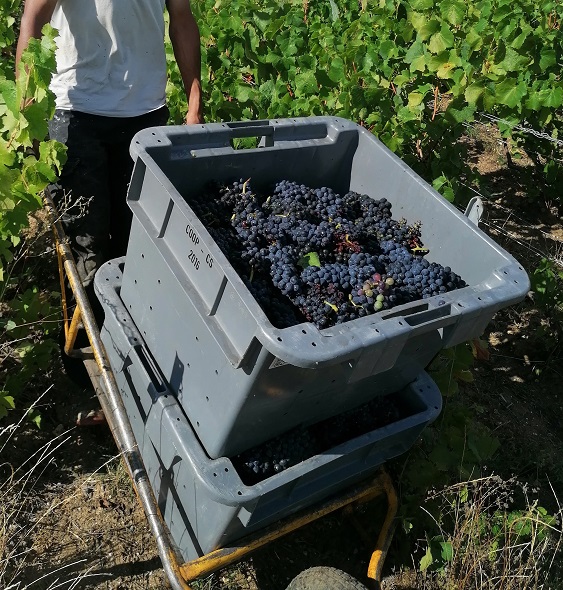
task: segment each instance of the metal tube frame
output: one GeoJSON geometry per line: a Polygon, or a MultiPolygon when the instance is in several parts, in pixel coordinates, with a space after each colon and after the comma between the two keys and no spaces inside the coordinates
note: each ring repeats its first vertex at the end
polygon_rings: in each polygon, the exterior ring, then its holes
{"type": "Polygon", "coordinates": [[[393,535],[398,503],[396,494],[391,478],[382,468],[378,476],[314,508],[286,518],[254,534],[241,539],[237,545],[218,549],[187,563],[181,563],[168,530],[164,522],[127,415],[112,369],[109,362],[91,306],[80,278],[76,264],[50,193],[47,189],[44,194],[44,205],[50,218],[54,236],[59,267],[65,336],[64,352],[70,356],[83,358],[104,414],[155,539],[164,570],[174,590],[190,590],[189,582],[227,566],[241,559],[253,551],[323,516],[343,507],[367,501],[383,494],[387,497],[387,513],[368,567],[367,576],[378,589],[384,560],[393,535]],[[73,349],[80,324],[85,328],[91,347],[92,355],[73,349]],[[76,299],[76,307],[70,321],[65,286],[65,276],[76,299]]]}

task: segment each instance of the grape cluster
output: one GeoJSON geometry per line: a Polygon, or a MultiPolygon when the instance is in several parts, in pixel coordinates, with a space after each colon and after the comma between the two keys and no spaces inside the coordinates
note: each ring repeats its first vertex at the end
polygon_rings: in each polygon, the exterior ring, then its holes
{"type": "Polygon", "coordinates": [[[326,451],[357,437],[406,417],[406,412],[398,405],[394,395],[377,397],[360,407],[322,421],[307,428],[299,427],[244,452],[233,458],[233,464],[246,485],[252,485],[274,475],[315,455],[326,451]]]}
{"type": "Polygon", "coordinates": [[[236,457],[235,461],[244,479],[254,482],[260,481],[303,461],[319,452],[317,443],[308,430],[303,428],[297,428],[283,435],[270,440],[258,447],[245,452],[236,457]]]}
{"type": "Polygon", "coordinates": [[[241,179],[227,185],[213,185],[190,202],[194,210],[274,325],[282,329],[308,320],[321,329],[385,310],[401,304],[437,295],[466,286],[465,282],[448,267],[429,261],[421,237],[421,224],[392,219],[392,204],[385,198],[377,199],[351,191],[341,196],[328,187],[312,188],[285,179],[261,192],[254,191],[249,180],[241,179]]]}

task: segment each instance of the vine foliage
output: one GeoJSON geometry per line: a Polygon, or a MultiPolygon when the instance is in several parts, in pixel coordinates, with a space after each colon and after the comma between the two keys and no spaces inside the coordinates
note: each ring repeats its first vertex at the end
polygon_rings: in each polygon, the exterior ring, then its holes
{"type": "MultiPolygon", "coordinates": [[[[203,84],[206,97],[206,115],[209,121],[290,117],[313,115],[337,115],[362,123],[436,187],[448,200],[465,200],[464,185],[474,181],[460,137],[468,132],[465,126],[479,119],[480,113],[490,113],[501,119],[501,133],[531,147],[545,166],[546,180],[553,183],[561,181],[561,167],[553,158],[558,146],[515,131],[516,124],[525,124],[557,138],[557,111],[563,103],[563,85],[560,74],[563,40],[559,27],[563,18],[563,6],[554,0],[440,0],[321,0],[317,2],[263,0],[204,0],[193,4],[203,40],[203,84]]],[[[173,120],[180,124],[185,107],[179,75],[169,50],[170,85],[169,94],[173,120]]]]}
{"type": "Polygon", "coordinates": [[[16,404],[15,399],[33,374],[48,366],[54,346],[53,340],[44,338],[58,323],[58,314],[51,303],[58,296],[42,291],[36,284],[35,267],[29,256],[29,243],[23,238],[29,225],[30,215],[42,207],[41,192],[51,182],[55,181],[65,159],[65,147],[56,141],[45,141],[48,132],[47,121],[54,113],[54,98],[48,87],[55,64],[55,30],[46,24],[41,39],[32,39],[20,62],[17,81],[15,75],[14,26],[17,22],[19,2],[4,2],[0,10],[0,46],[2,53],[0,68],[0,303],[2,307],[0,317],[0,419],[16,404]]]}

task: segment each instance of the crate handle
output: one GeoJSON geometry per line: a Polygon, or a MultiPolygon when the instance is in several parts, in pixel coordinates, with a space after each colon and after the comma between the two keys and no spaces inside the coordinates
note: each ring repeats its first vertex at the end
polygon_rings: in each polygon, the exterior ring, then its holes
{"type": "Polygon", "coordinates": [[[261,138],[257,148],[272,147],[275,143],[288,142],[293,143],[297,142],[314,140],[319,141],[327,141],[329,138],[329,127],[325,121],[309,121],[307,126],[301,127],[296,125],[302,119],[294,119],[287,122],[263,120],[243,122],[234,122],[222,124],[228,128],[228,131],[231,147],[233,147],[233,139],[242,138],[250,138],[254,137],[261,138]]]}
{"type": "Polygon", "coordinates": [[[266,120],[256,120],[258,121],[236,122],[225,123],[230,130],[232,138],[237,138],[265,136],[274,136],[274,127],[266,120]]]}
{"type": "MultiPolygon", "coordinates": [[[[413,309],[407,314],[403,313],[402,318],[405,323],[409,325],[412,329],[411,335],[415,335],[419,333],[423,333],[429,330],[437,330],[458,323],[459,315],[450,303],[438,307],[434,307],[421,311],[419,307],[413,309]]],[[[389,315],[387,317],[383,319],[389,319],[389,315]]]]}
{"type": "Polygon", "coordinates": [[[477,197],[473,197],[469,202],[464,213],[467,218],[477,226],[478,226],[484,211],[484,204],[481,198],[477,197]]]}
{"type": "Polygon", "coordinates": [[[422,303],[408,309],[389,313],[382,317],[383,321],[395,318],[401,318],[412,327],[415,327],[433,320],[444,318],[451,318],[452,308],[450,303],[445,303],[441,306],[431,307],[426,303],[422,303]]]}

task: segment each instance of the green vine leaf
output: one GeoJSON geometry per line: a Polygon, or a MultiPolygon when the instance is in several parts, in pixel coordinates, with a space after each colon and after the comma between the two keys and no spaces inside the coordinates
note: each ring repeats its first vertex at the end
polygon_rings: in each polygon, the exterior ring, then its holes
{"type": "Polygon", "coordinates": [[[439,54],[448,49],[452,47],[454,43],[454,38],[453,34],[447,25],[443,24],[439,32],[435,33],[430,39],[428,46],[430,51],[435,54],[439,54]]]}
{"type": "Polygon", "coordinates": [[[513,78],[506,78],[495,86],[495,96],[497,103],[513,108],[517,107],[527,93],[527,86],[525,82],[518,82],[518,80],[513,78]]]}
{"type": "Polygon", "coordinates": [[[466,4],[460,0],[443,0],[440,4],[440,12],[443,18],[451,24],[455,26],[461,25],[466,13],[466,4]]]}
{"type": "Polygon", "coordinates": [[[311,266],[321,267],[321,265],[318,253],[314,252],[309,252],[299,259],[297,263],[300,267],[304,269],[311,266]]]}
{"type": "Polygon", "coordinates": [[[16,85],[14,81],[10,80],[3,78],[5,79],[0,79],[0,107],[3,105],[15,116],[17,117],[19,112],[19,104],[17,100],[17,94],[16,85]]]}

